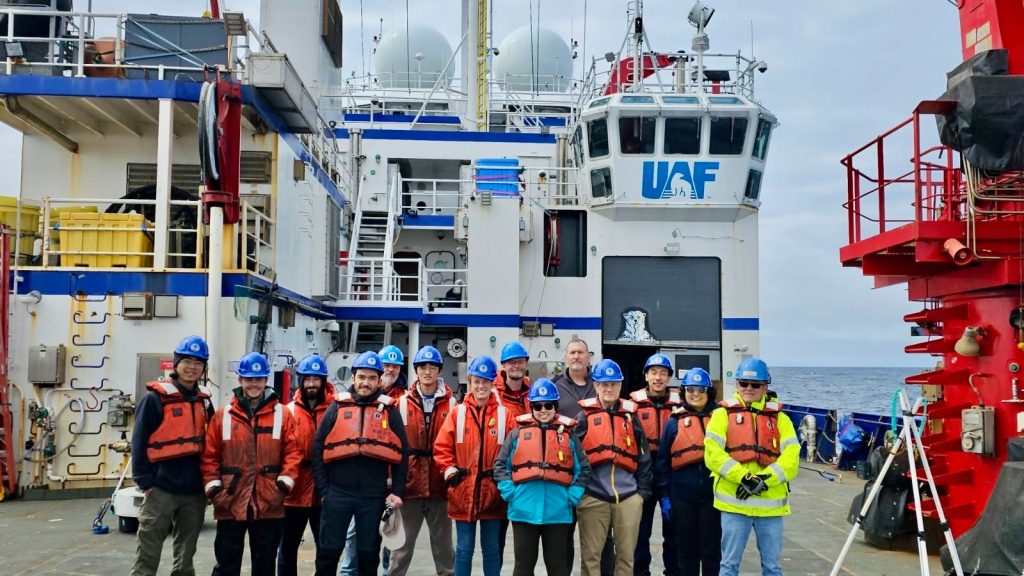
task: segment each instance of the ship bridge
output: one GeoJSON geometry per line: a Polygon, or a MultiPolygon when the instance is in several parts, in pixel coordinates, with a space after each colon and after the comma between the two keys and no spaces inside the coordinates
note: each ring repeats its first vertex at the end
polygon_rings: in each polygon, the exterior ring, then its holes
{"type": "Polygon", "coordinates": [[[582,113],[572,139],[574,159],[582,169],[581,185],[589,193],[593,207],[613,219],[651,219],[656,211],[667,221],[734,221],[753,213],[760,205],[760,192],[771,132],[777,121],[773,115],[742,94],[620,93],[593,100],[582,113]]]}

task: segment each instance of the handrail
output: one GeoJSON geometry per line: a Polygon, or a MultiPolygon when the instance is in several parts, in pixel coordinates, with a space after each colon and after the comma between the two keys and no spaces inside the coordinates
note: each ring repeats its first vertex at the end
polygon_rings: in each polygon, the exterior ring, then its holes
{"type": "Polygon", "coordinates": [[[265,278],[269,279],[273,276],[274,264],[274,246],[273,241],[275,220],[244,200],[241,204],[241,214],[239,232],[242,248],[240,254],[241,261],[239,268],[247,270],[265,278]],[[250,242],[252,242],[253,253],[250,257],[250,242]],[[255,221],[250,227],[250,217],[255,221]]]}
{"type": "Polygon", "coordinates": [[[347,266],[342,269],[342,285],[347,287],[339,295],[339,300],[350,302],[410,302],[422,304],[424,292],[422,288],[422,260],[417,258],[392,258],[356,257],[347,259],[347,266]],[[396,264],[412,264],[416,269],[415,273],[399,274],[396,270],[396,264]],[[406,290],[403,284],[409,284],[415,287],[413,291],[406,290]]]}

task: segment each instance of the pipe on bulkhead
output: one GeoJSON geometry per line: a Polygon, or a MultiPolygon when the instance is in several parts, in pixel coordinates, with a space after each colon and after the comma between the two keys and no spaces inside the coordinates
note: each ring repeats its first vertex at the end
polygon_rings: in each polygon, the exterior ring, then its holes
{"type": "MultiPolygon", "coordinates": [[[[209,358],[207,366],[207,380],[209,384],[217,388],[220,392],[224,392],[222,370],[224,363],[222,359],[221,340],[221,314],[223,271],[224,234],[224,216],[223,207],[219,205],[211,205],[210,211],[209,257],[208,270],[208,285],[206,303],[206,338],[209,349],[209,358]]],[[[225,398],[219,398],[223,405],[225,398]]]]}

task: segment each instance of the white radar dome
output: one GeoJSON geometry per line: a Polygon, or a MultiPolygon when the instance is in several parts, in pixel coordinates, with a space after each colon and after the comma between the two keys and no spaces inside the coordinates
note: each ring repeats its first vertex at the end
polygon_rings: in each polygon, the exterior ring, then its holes
{"type": "Polygon", "coordinates": [[[493,76],[495,81],[506,86],[507,90],[520,91],[566,91],[570,87],[573,66],[571,50],[566,42],[553,30],[542,28],[535,30],[531,41],[531,31],[528,26],[517,29],[507,36],[499,45],[498,54],[494,59],[493,76]]]}
{"type": "MultiPolygon", "coordinates": [[[[378,45],[375,56],[375,73],[382,87],[387,88],[431,88],[440,76],[442,71],[454,52],[442,33],[426,25],[409,25],[407,34],[404,28],[385,36],[378,45]]],[[[442,85],[449,85],[453,73],[452,66],[446,75],[442,85]]]]}

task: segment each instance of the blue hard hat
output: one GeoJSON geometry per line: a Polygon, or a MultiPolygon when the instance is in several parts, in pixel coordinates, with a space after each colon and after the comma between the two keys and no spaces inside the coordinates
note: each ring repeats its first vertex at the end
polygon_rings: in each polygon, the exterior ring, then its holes
{"type": "Polygon", "coordinates": [[[529,358],[529,352],[517,341],[506,343],[502,348],[500,360],[503,363],[513,359],[522,358],[529,358]]]}
{"type": "Polygon", "coordinates": [[[475,376],[492,381],[496,379],[498,370],[497,365],[493,359],[486,355],[482,355],[475,358],[470,364],[468,368],[468,372],[469,376],[475,376]]]}
{"type": "Polygon", "coordinates": [[[535,402],[545,402],[549,401],[554,402],[559,400],[560,396],[556,386],[550,379],[545,378],[541,378],[532,383],[528,393],[528,401],[532,403],[535,402]]]}
{"type": "Polygon", "coordinates": [[[713,385],[710,375],[703,368],[695,367],[685,372],[681,380],[683,386],[698,386],[706,388],[711,388],[713,385]]]}
{"type": "Polygon", "coordinates": [[[328,374],[326,362],[319,354],[311,354],[300,361],[296,369],[296,373],[302,375],[312,375],[321,376],[326,378],[328,374]]]}
{"type": "Polygon", "coordinates": [[[415,366],[421,364],[432,364],[443,368],[443,360],[441,354],[437,348],[428,345],[421,348],[417,351],[413,358],[413,365],[415,366]]]}
{"type": "Polygon", "coordinates": [[[378,352],[380,359],[384,364],[403,365],[404,363],[404,356],[400,348],[394,345],[387,345],[378,352]]]}
{"type": "Polygon", "coordinates": [[[379,356],[374,351],[366,351],[357,356],[352,365],[352,371],[354,372],[358,369],[369,369],[381,373],[383,372],[382,362],[379,356]]]}
{"type": "Polygon", "coordinates": [[[209,349],[208,345],[204,339],[197,335],[190,335],[181,340],[174,350],[175,355],[192,357],[207,361],[209,358],[209,349]]]}
{"type": "Polygon", "coordinates": [[[671,376],[673,369],[671,361],[666,355],[660,353],[656,353],[647,360],[644,366],[643,372],[646,374],[649,368],[658,366],[666,368],[671,376]]]}
{"type": "Polygon", "coordinates": [[[258,352],[250,352],[242,357],[239,361],[236,372],[239,377],[250,378],[269,377],[271,372],[270,367],[270,362],[266,356],[258,352]]]}
{"type": "Polygon", "coordinates": [[[771,384],[771,377],[767,365],[761,358],[746,358],[740,362],[735,372],[735,377],[738,380],[751,381],[758,381],[771,384]]]}
{"type": "Polygon", "coordinates": [[[624,380],[623,374],[619,365],[614,361],[610,359],[603,359],[594,366],[592,370],[592,379],[596,382],[620,382],[624,380]]]}

